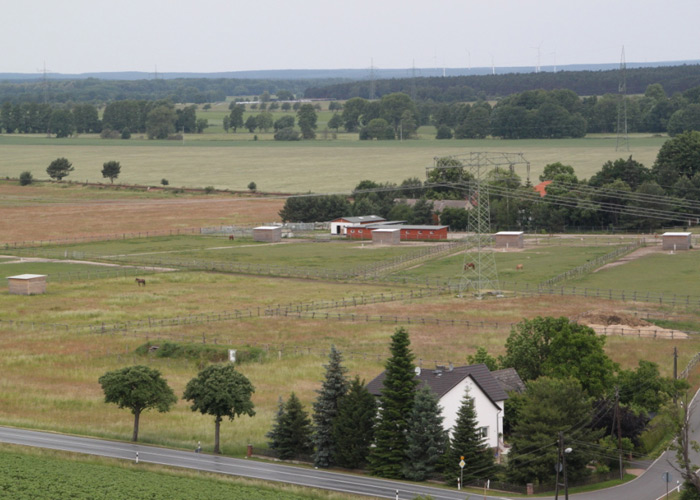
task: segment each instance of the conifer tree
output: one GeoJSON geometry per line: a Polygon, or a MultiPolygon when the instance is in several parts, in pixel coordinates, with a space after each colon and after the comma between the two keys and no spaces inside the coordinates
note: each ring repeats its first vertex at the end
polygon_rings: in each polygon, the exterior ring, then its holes
{"type": "Polygon", "coordinates": [[[437,397],[428,387],[424,387],[416,393],[414,405],[408,424],[408,437],[407,461],[404,467],[404,475],[408,480],[422,481],[430,477],[435,471],[443,459],[447,442],[447,433],[443,428],[443,419],[437,397]]]}
{"type": "Polygon", "coordinates": [[[291,459],[303,455],[309,455],[313,450],[311,439],[311,423],[307,413],[293,391],[285,404],[279,422],[277,433],[278,445],[277,450],[281,460],[291,459]]]}
{"type": "Polygon", "coordinates": [[[326,371],[323,386],[318,392],[318,397],[313,404],[313,418],[314,426],[313,441],[315,446],[314,463],[315,467],[327,468],[333,465],[333,457],[335,446],[333,435],[333,423],[338,414],[338,405],[347,392],[348,388],[348,382],[345,374],[347,370],[342,364],[342,354],[336,350],[335,346],[331,346],[329,357],[329,364],[325,365],[326,371]]]}
{"type": "Polygon", "coordinates": [[[392,337],[390,349],[391,355],[385,366],[385,377],[379,401],[380,411],[380,419],[375,431],[375,446],[371,451],[369,459],[371,472],[376,475],[388,478],[401,478],[403,466],[406,460],[407,444],[406,436],[408,428],[407,422],[413,405],[417,383],[413,362],[414,356],[410,349],[410,343],[408,333],[404,328],[398,328],[392,337]]]}
{"type": "Polygon", "coordinates": [[[375,398],[366,388],[364,382],[356,376],[351,383],[348,393],[340,402],[337,416],[334,420],[333,429],[333,437],[335,445],[333,452],[333,462],[338,466],[355,469],[363,467],[366,463],[374,436],[374,428],[377,410],[375,398]]]}
{"type": "Polygon", "coordinates": [[[493,470],[494,466],[494,457],[480,433],[473,399],[467,390],[459,408],[456,422],[453,429],[451,442],[446,464],[445,475],[448,482],[455,482],[460,475],[460,457],[464,457],[465,466],[462,472],[464,485],[478,479],[486,479],[493,470]]]}
{"type": "Polygon", "coordinates": [[[277,450],[279,446],[280,424],[284,416],[285,410],[285,406],[284,401],[281,396],[278,399],[278,409],[275,415],[272,429],[265,435],[269,440],[268,445],[270,449],[277,450]]]}

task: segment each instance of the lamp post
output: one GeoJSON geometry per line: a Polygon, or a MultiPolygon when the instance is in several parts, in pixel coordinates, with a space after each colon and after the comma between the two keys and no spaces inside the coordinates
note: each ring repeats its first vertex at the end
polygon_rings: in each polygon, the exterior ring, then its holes
{"type": "Polygon", "coordinates": [[[572,447],[571,449],[570,447],[565,449],[563,454],[562,455],[563,474],[564,478],[565,498],[565,500],[569,500],[568,491],[568,481],[567,476],[566,459],[566,455],[572,452],[572,447]]]}

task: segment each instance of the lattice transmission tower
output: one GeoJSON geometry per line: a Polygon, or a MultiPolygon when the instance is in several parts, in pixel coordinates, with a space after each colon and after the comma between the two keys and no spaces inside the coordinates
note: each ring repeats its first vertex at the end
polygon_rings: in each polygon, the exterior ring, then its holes
{"type": "Polygon", "coordinates": [[[472,207],[468,211],[468,231],[465,240],[464,256],[458,284],[460,297],[471,291],[478,299],[487,294],[501,295],[495,258],[493,251],[493,237],[490,225],[490,205],[487,179],[487,175],[493,168],[507,166],[512,174],[516,164],[527,165],[527,181],[529,185],[530,164],[521,153],[473,152],[468,154],[435,158],[433,167],[427,169],[428,179],[432,178],[429,172],[435,169],[450,170],[444,176],[432,176],[445,179],[446,183],[465,189],[466,199],[472,207]]]}
{"type": "Polygon", "coordinates": [[[626,80],[626,66],[624,46],[622,48],[619,79],[618,91],[617,126],[617,130],[616,151],[622,150],[629,151],[629,142],[627,118],[626,80]]]}

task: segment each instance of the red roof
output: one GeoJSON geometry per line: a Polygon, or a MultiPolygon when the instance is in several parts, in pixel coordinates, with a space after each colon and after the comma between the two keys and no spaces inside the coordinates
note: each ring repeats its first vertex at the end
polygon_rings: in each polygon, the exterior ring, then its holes
{"type": "Polygon", "coordinates": [[[546,187],[553,182],[551,181],[553,180],[548,180],[542,182],[534,187],[534,190],[538,192],[539,193],[541,197],[543,197],[547,194],[546,191],[546,187]]]}

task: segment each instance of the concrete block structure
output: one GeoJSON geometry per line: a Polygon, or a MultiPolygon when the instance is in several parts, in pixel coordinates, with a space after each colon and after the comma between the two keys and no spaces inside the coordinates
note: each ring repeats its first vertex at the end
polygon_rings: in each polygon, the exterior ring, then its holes
{"type": "Polygon", "coordinates": [[[691,232],[667,232],[662,235],[662,250],[689,250],[691,247],[691,232]]]}
{"type": "Polygon", "coordinates": [[[253,229],[253,240],[260,242],[280,242],[282,235],[282,226],[260,226],[253,229]]]}
{"type": "Polygon", "coordinates": [[[27,274],[8,277],[9,289],[10,294],[29,295],[46,293],[46,282],[47,275],[27,274]]]}
{"type": "Polygon", "coordinates": [[[371,231],[372,239],[372,243],[375,244],[396,245],[400,244],[401,238],[401,229],[397,227],[398,228],[393,228],[375,229],[371,231]]]}
{"type": "Polygon", "coordinates": [[[347,233],[347,227],[355,225],[363,225],[381,222],[383,222],[387,219],[374,215],[365,215],[367,216],[347,217],[342,217],[330,221],[330,231],[332,235],[343,235],[347,233]]]}
{"type": "Polygon", "coordinates": [[[494,234],[495,246],[497,248],[524,248],[524,232],[520,231],[501,231],[494,234]]]}

